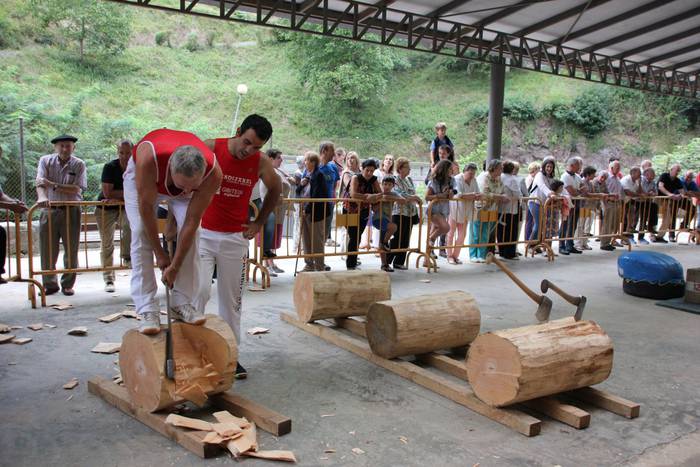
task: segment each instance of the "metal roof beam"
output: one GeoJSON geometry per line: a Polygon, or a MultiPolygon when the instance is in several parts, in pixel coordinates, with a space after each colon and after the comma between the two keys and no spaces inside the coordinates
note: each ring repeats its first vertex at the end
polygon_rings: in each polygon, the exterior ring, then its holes
{"type": "Polygon", "coordinates": [[[690,36],[700,33],[700,26],[687,30],[681,32],[638,47],[628,50],[614,58],[630,57],[647,50],[651,50],[658,47],[677,41],[688,38],[690,36]]]}
{"type": "Polygon", "coordinates": [[[694,58],[692,58],[674,65],[674,70],[680,69],[693,64],[700,63],[700,56],[694,58]]]}
{"type": "Polygon", "coordinates": [[[648,25],[590,46],[585,49],[587,51],[595,51],[630,39],[647,33],[654,30],[662,28],[687,19],[691,18],[700,14],[700,7],[696,7],[688,11],[648,25]]]}
{"type": "Polygon", "coordinates": [[[318,6],[322,1],[323,0],[306,0],[299,6],[300,7],[296,10],[301,13],[306,13],[310,10],[318,6]]]}
{"type": "Polygon", "coordinates": [[[651,2],[637,7],[632,10],[627,11],[603,21],[581,29],[573,32],[565,36],[559,38],[553,41],[560,44],[562,40],[571,41],[598,31],[607,27],[618,23],[668,4],[668,0],[655,0],[651,2]]]}
{"type": "Polygon", "coordinates": [[[558,23],[564,20],[575,16],[587,9],[589,10],[612,0],[592,0],[589,7],[588,2],[586,2],[577,6],[551,17],[534,24],[514,33],[516,35],[525,36],[542,29],[558,23]]]}
{"type": "Polygon", "coordinates": [[[358,21],[363,21],[367,18],[373,15],[375,12],[384,7],[386,7],[394,3],[397,0],[381,0],[378,2],[374,4],[376,5],[369,6],[358,13],[358,21]]]}
{"type": "Polygon", "coordinates": [[[646,61],[648,64],[652,64],[661,61],[680,55],[693,51],[700,50],[700,43],[696,43],[680,49],[674,50],[654,57],[646,61]]]}
{"type": "Polygon", "coordinates": [[[513,14],[533,4],[533,0],[523,0],[518,3],[507,7],[477,22],[475,25],[476,26],[482,27],[504,18],[513,14]]]}

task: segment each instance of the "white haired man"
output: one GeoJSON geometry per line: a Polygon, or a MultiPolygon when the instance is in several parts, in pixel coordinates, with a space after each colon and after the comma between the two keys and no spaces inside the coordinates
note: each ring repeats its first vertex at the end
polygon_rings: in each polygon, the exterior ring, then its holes
{"type": "Polygon", "coordinates": [[[191,324],[202,324],[205,320],[204,315],[192,305],[199,283],[199,255],[197,243],[198,230],[203,214],[221,184],[222,174],[213,152],[196,135],[186,132],[159,128],[149,133],[136,145],[124,176],[124,196],[127,214],[132,233],[131,246],[132,275],[131,280],[131,293],[138,313],[142,319],[139,331],[145,334],[157,334],[160,330],[160,305],[156,298],[157,286],[153,264],[154,253],[164,284],[173,289],[171,310],[175,318],[191,324]],[[159,242],[156,214],[160,202],[167,202],[177,224],[177,248],[172,260],[159,242]]]}

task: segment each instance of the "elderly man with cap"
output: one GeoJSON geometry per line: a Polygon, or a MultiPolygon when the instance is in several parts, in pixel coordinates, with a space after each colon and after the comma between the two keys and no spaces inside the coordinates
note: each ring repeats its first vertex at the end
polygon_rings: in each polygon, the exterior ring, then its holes
{"type": "Polygon", "coordinates": [[[221,183],[222,173],[211,150],[193,133],[160,128],[149,133],[135,145],[124,176],[124,200],[132,234],[131,243],[131,257],[132,265],[131,292],[137,311],[142,320],[138,330],[145,334],[157,334],[160,330],[160,305],[156,298],[157,288],[153,260],[155,253],[156,263],[163,273],[162,279],[166,286],[173,289],[170,310],[175,318],[191,324],[204,324],[205,316],[192,305],[199,282],[198,266],[199,260],[197,241],[199,225],[205,211],[221,183]],[[160,202],[167,202],[177,224],[177,238],[178,246],[172,260],[159,243],[156,213],[160,202]]]}
{"type": "MultiPolygon", "coordinates": [[[[80,206],[52,206],[51,202],[60,202],[81,201],[83,191],[87,188],[86,169],[85,163],[73,155],[77,137],[64,134],[51,140],[55,153],[40,157],[36,178],[37,204],[43,207],[40,220],[40,242],[41,266],[43,271],[55,269],[59,251],[59,240],[64,246],[64,268],[69,269],[78,267],[78,250],[80,226],[80,206]]],[[[76,273],[64,273],[61,278],[61,289],[64,295],[73,295],[76,273]]],[[[59,289],[56,275],[42,275],[46,295],[56,293],[59,289]]]]}

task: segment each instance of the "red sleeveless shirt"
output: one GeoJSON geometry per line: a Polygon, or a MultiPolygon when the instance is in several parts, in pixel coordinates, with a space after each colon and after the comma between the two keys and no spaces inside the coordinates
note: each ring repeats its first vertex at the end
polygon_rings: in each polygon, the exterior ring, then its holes
{"type": "Polygon", "coordinates": [[[166,176],[169,169],[170,156],[177,148],[187,145],[193,146],[199,149],[202,153],[205,159],[206,165],[205,174],[203,180],[211,173],[216,164],[216,159],[212,151],[195,135],[189,132],[166,129],[158,129],[148,133],[133,147],[133,158],[136,163],[138,147],[143,143],[150,144],[154,154],[157,170],[157,185],[158,193],[170,196],[177,196],[177,194],[172,194],[169,190],[166,183],[166,176]]]}
{"type": "Polygon", "coordinates": [[[248,208],[252,191],[259,178],[259,166],[261,154],[259,151],[252,155],[242,160],[236,158],[228,151],[228,138],[215,139],[215,156],[223,174],[221,185],[204,214],[202,220],[202,227],[209,230],[220,232],[234,233],[244,231],[243,224],[248,224],[248,208]]]}

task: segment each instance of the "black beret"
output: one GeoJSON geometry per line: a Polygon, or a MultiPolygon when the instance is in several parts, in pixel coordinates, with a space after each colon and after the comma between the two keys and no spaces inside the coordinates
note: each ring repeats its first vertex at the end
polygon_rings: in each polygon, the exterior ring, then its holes
{"type": "Polygon", "coordinates": [[[68,141],[77,142],[78,138],[74,136],[66,134],[62,134],[62,135],[56,137],[51,140],[51,144],[55,144],[62,141],[68,141]]]}

